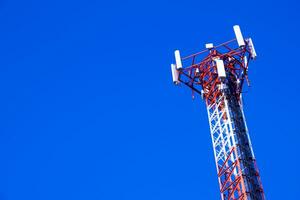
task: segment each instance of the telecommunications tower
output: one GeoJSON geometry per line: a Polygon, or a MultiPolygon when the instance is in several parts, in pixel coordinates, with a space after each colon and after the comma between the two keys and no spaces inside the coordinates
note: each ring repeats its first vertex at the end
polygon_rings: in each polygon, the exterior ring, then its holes
{"type": "Polygon", "coordinates": [[[222,44],[215,46],[211,43],[206,44],[206,49],[200,52],[181,58],[179,50],[175,50],[175,58],[176,64],[171,65],[173,81],[176,85],[183,84],[192,89],[192,95],[197,92],[202,97],[206,104],[215,160],[221,196],[221,200],[265,200],[263,189],[261,182],[260,177],[248,132],[243,110],[242,97],[242,88],[245,81],[249,84],[248,75],[248,62],[256,58],[256,54],[251,37],[244,40],[239,25],[233,27],[236,38],[222,44]]]}

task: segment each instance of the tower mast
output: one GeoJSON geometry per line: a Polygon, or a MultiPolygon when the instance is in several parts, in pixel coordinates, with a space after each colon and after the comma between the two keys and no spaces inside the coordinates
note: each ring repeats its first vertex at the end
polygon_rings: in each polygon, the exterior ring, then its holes
{"type": "Polygon", "coordinates": [[[175,56],[176,64],[171,65],[173,81],[176,85],[183,84],[191,88],[193,97],[195,92],[200,94],[206,104],[215,160],[220,191],[222,200],[265,200],[263,189],[260,178],[247,127],[243,110],[242,97],[242,88],[245,81],[249,84],[248,75],[248,62],[256,58],[256,53],[251,38],[244,39],[238,25],[233,26],[236,38],[215,47],[212,43],[206,44],[206,50],[181,58],[179,50],[175,50],[175,56]]]}

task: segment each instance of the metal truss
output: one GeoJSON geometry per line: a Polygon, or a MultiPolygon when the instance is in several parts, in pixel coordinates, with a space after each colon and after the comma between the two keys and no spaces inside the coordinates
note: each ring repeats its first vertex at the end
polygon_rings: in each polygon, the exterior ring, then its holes
{"type": "Polygon", "coordinates": [[[217,170],[218,178],[222,200],[261,200],[265,199],[260,180],[258,170],[256,167],[255,161],[248,132],[243,113],[240,104],[234,111],[229,105],[234,100],[230,94],[229,90],[225,85],[221,96],[212,104],[207,104],[207,109],[214,154],[217,170]]]}
{"type": "Polygon", "coordinates": [[[206,103],[211,135],[221,196],[221,200],[265,200],[265,198],[250,139],[243,111],[242,98],[242,88],[245,81],[249,84],[248,75],[248,64],[250,60],[256,57],[256,55],[251,38],[244,40],[238,32],[237,38],[224,43],[215,47],[211,44],[207,44],[207,49],[201,52],[180,59],[179,51],[175,51],[176,65],[172,65],[173,82],[176,84],[182,83],[191,88],[193,97],[195,92],[201,95],[206,103]],[[220,74],[218,63],[221,60],[223,70],[220,74]],[[234,45],[237,40],[239,46],[234,45]]]}

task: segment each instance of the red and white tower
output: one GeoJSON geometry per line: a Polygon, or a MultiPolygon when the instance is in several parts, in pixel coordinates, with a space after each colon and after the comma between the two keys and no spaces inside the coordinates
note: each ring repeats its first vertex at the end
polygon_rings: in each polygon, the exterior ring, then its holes
{"type": "Polygon", "coordinates": [[[242,97],[242,88],[245,81],[249,84],[248,75],[248,63],[256,57],[256,53],[251,38],[244,39],[240,30],[240,26],[233,26],[236,38],[215,47],[212,43],[206,44],[206,50],[181,58],[179,50],[175,50],[175,56],[176,64],[171,65],[173,81],[176,85],[183,84],[192,89],[193,98],[195,92],[201,95],[206,104],[214,153],[221,196],[221,200],[264,200],[265,198],[260,178],[247,127],[243,110],[242,97]]]}

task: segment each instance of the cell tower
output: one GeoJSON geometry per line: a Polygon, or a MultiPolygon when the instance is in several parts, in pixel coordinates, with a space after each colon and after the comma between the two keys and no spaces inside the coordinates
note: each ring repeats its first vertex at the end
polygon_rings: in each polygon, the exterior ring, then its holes
{"type": "Polygon", "coordinates": [[[265,198],[261,182],[260,177],[248,132],[243,110],[242,97],[242,91],[244,80],[249,84],[248,75],[248,62],[256,58],[256,53],[251,38],[244,39],[239,26],[235,24],[234,29],[236,38],[215,47],[212,43],[206,44],[206,50],[181,58],[179,50],[175,50],[175,56],[176,64],[171,65],[173,81],[176,85],[183,84],[192,89],[192,97],[196,93],[200,94],[206,104],[214,153],[221,196],[221,200],[264,200],[265,198]]]}

